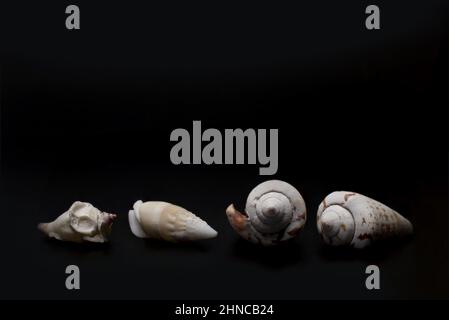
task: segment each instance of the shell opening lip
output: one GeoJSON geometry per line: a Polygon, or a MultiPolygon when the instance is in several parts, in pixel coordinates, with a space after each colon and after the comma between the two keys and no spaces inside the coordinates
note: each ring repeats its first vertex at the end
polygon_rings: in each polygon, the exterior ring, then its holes
{"type": "Polygon", "coordinates": [[[139,200],[135,202],[133,206],[133,214],[138,221],[140,222],[140,213],[139,209],[140,207],[143,203],[143,201],[141,200],[139,200]]]}
{"type": "Polygon", "coordinates": [[[128,216],[130,228],[132,232],[136,237],[141,238],[146,238],[147,236],[140,225],[140,223],[137,218],[134,210],[130,210],[128,216]]]}
{"type": "Polygon", "coordinates": [[[242,211],[237,209],[236,207],[233,203],[229,205],[226,211],[230,210],[239,213],[244,216],[248,218],[249,217],[245,210],[242,211]]]}

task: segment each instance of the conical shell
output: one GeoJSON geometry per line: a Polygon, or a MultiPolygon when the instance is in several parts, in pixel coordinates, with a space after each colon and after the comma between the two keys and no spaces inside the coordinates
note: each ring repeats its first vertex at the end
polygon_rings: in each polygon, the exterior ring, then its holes
{"type": "Polygon", "coordinates": [[[192,213],[181,207],[166,202],[152,201],[147,202],[137,201],[129,213],[129,219],[130,227],[134,235],[141,238],[150,238],[163,240],[173,242],[179,242],[200,240],[213,238],[217,236],[217,232],[213,229],[204,221],[192,213]]]}
{"type": "Polygon", "coordinates": [[[322,238],[327,244],[336,246],[343,245],[350,245],[356,248],[363,248],[369,245],[375,241],[395,237],[405,236],[413,233],[412,223],[392,209],[377,201],[357,193],[341,191],[329,194],[319,206],[317,214],[317,228],[322,238]]]}
{"type": "Polygon", "coordinates": [[[234,230],[243,238],[251,242],[268,246],[277,244],[281,242],[295,237],[304,226],[306,219],[306,207],[303,199],[299,191],[286,182],[278,180],[271,180],[262,183],[255,187],[250,193],[247,199],[246,206],[246,215],[239,212],[232,204],[225,210],[229,221],[234,230]]]}
{"type": "Polygon", "coordinates": [[[39,224],[38,229],[45,233],[48,236],[62,241],[81,242],[104,242],[108,241],[108,237],[111,232],[112,224],[117,215],[102,212],[96,208],[91,204],[86,202],[75,201],[69,209],[52,222],[39,224]]]}

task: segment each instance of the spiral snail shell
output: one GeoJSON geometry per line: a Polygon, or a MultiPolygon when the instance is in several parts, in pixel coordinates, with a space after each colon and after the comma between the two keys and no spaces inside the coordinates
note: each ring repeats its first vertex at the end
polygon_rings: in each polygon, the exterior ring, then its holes
{"type": "Polygon", "coordinates": [[[48,237],[63,241],[80,242],[97,242],[102,243],[108,241],[108,237],[111,232],[112,224],[116,217],[116,215],[102,212],[89,203],[77,201],[72,204],[70,208],[53,221],[48,223],[42,223],[38,224],[38,229],[45,233],[48,237]]]}
{"type": "Polygon", "coordinates": [[[299,191],[289,184],[283,181],[277,180],[271,180],[262,183],[255,187],[250,193],[247,199],[245,213],[242,213],[235,209],[233,204],[229,205],[226,212],[229,221],[234,230],[243,238],[253,243],[265,245],[265,246],[274,245],[291,238],[295,237],[304,226],[306,219],[306,207],[303,199],[299,191]]]}
{"type": "Polygon", "coordinates": [[[139,238],[150,238],[174,242],[180,242],[200,240],[217,237],[217,232],[213,229],[204,221],[192,213],[181,207],[166,202],[156,201],[151,201],[147,202],[137,201],[129,212],[129,222],[132,233],[139,238]]]}
{"type": "Polygon", "coordinates": [[[322,201],[318,209],[317,216],[317,225],[318,231],[325,243],[333,246],[350,245],[356,248],[363,248],[378,240],[386,239],[392,237],[405,236],[413,233],[413,226],[408,220],[392,209],[377,201],[360,194],[352,192],[338,191],[330,194],[322,201]]]}

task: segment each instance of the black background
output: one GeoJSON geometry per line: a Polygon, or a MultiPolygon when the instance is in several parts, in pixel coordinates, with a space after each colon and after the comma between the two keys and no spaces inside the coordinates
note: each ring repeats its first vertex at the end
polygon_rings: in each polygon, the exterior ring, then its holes
{"type": "Polygon", "coordinates": [[[0,207],[2,251],[0,298],[271,299],[370,298],[448,298],[448,151],[447,4],[442,1],[375,1],[381,9],[381,30],[369,31],[364,26],[366,1],[259,1],[234,4],[227,1],[149,2],[128,1],[121,3],[76,1],[81,10],[81,31],[65,30],[65,8],[70,2],[17,2],[1,3],[1,197],[0,207]],[[405,241],[382,244],[363,251],[329,249],[322,244],[315,228],[315,215],[319,203],[330,191],[353,190],[384,202],[411,220],[415,227],[414,237],[405,241]],[[174,166],[169,160],[171,131],[179,127],[191,130],[192,120],[201,120],[204,128],[279,128],[279,169],[275,177],[258,176],[258,166],[174,166]],[[297,239],[280,248],[258,248],[239,239],[229,225],[223,210],[232,202],[243,209],[247,195],[258,183],[271,178],[283,179],[297,187],[306,200],[309,220],[297,239]],[[134,238],[128,227],[127,212],[136,200],[165,200],[182,206],[202,217],[219,232],[217,239],[186,245],[176,245],[134,238]],[[109,246],[76,245],[43,239],[35,224],[50,220],[66,210],[74,200],[89,201],[102,210],[119,214],[109,246]],[[366,291],[364,269],[370,263],[381,266],[381,291],[366,291]],[[81,268],[81,291],[65,290],[65,268],[70,263],[81,268]]]}

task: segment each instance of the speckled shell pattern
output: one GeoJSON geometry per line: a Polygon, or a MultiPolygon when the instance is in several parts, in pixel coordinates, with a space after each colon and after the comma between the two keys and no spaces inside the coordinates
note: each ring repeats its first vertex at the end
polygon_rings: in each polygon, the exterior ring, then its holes
{"type": "Polygon", "coordinates": [[[299,192],[294,187],[287,183],[279,180],[271,180],[262,183],[252,190],[248,197],[246,204],[246,215],[239,212],[232,204],[227,208],[226,213],[229,221],[234,230],[243,238],[253,243],[268,246],[275,245],[295,237],[303,227],[306,221],[306,207],[303,199],[299,192]]]}
{"type": "Polygon", "coordinates": [[[371,244],[375,241],[395,237],[405,236],[413,233],[413,226],[408,220],[392,209],[377,201],[355,192],[338,191],[330,194],[323,200],[319,206],[317,214],[317,223],[318,231],[325,242],[331,245],[349,245],[358,248],[363,248],[371,244]],[[334,210],[339,218],[335,223],[334,227],[336,233],[335,237],[327,237],[323,231],[322,215],[328,210],[334,210]],[[340,212],[352,218],[353,219],[341,219],[340,212]]]}

